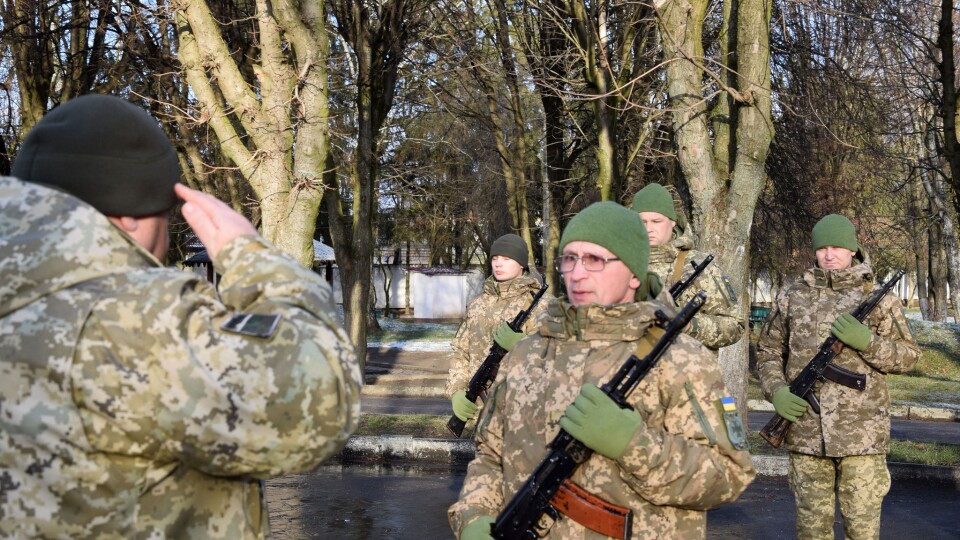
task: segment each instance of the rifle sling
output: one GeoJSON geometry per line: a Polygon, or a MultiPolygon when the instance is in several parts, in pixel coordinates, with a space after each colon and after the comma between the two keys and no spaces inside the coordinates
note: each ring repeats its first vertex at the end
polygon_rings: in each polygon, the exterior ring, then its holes
{"type": "Polygon", "coordinates": [[[830,362],[823,371],[821,376],[826,379],[849,388],[861,391],[865,390],[866,382],[866,378],[864,374],[851,371],[835,365],[830,362]]]}
{"type": "Polygon", "coordinates": [[[567,478],[562,484],[550,502],[555,509],[565,516],[591,530],[609,537],[626,540],[631,537],[632,521],[632,511],[628,508],[616,505],[594,495],[567,478]]]}
{"type": "Polygon", "coordinates": [[[685,259],[687,255],[688,251],[686,250],[680,250],[675,262],[674,270],[671,283],[675,283],[679,281],[683,273],[685,259]]]}

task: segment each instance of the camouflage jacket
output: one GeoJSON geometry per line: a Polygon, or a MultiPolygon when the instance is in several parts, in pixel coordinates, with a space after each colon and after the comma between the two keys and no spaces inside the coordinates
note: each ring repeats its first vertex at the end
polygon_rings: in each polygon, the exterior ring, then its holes
{"type": "MultiPolygon", "coordinates": [[[[485,280],[481,294],[469,302],[464,318],[451,345],[452,349],[446,392],[448,398],[458,391],[466,389],[472,377],[487,356],[494,343],[494,334],[502,322],[511,322],[520,311],[528,309],[541,284],[538,279],[529,274],[525,273],[515,279],[499,282],[492,276],[485,280]]],[[[538,318],[553,298],[549,293],[545,293],[522,327],[524,333],[529,334],[536,330],[538,318]]]]}
{"type": "MultiPolygon", "coordinates": [[[[865,322],[875,334],[870,344],[862,353],[845,346],[833,361],[837,366],[866,375],[866,388],[863,392],[829,381],[818,382],[814,389],[821,406],[820,416],[809,410],[794,423],[787,432],[784,448],[794,452],[819,456],[840,457],[852,455],[884,454],[888,451],[890,435],[890,402],[886,378],[886,373],[901,373],[912,369],[921,354],[906,323],[900,302],[895,295],[887,294],[865,322]]],[[[832,323],[842,313],[851,311],[864,300],[875,287],[873,274],[868,261],[844,270],[825,271],[818,268],[809,269],[800,281],[791,285],[777,299],[774,307],[763,327],[758,344],[758,368],[763,391],[769,401],[775,392],[792,381],[817,353],[822,343],[829,337],[832,323]]]]}
{"type": "Polygon", "coordinates": [[[0,176],[0,329],[0,536],[78,538],[264,538],[269,532],[260,479],[311,469],[339,450],[358,424],[360,373],[353,348],[336,319],[330,290],[319,277],[253,236],[240,237],[224,247],[215,263],[222,274],[220,295],[198,274],[160,267],[160,263],[91,207],[62,192],[0,176]],[[269,339],[222,331],[220,326],[235,312],[282,315],[278,327],[269,339]]]}
{"type": "MultiPolygon", "coordinates": [[[[682,334],[628,398],[645,419],[624,455],[616,461],[594,453],[571,477],[579,486],[610,502],[633,509],[633,538],[704,538],[707,509],[736,499],[755,476],[749,452],[734,449],[717,406],[726,393],[718,366],[712,354],[694,339],[682,334]]],[[[548,443],[557,435],[559,419],[585,383],[604,384],[638,347],[658,308],[673,313],[659,302],[643,302],[605,307],[594,305],[575,307],[562,301],[552,303],[538,333],[521,340],[505,358],[500,376],[491,391],[491,400],[478,422],[476,458],[471,462],[459,499],[449,510],[450,523],[456,533],[480,515],[496,516],[546,455],[548,443]]],[[[553,524],[547,538],[584,539],[600,537],[571,519],[562,518],[553,524]]]]}
{"type": "MultiPolygon", "coordinates": [[[[706,303],[694,318],[687,332],[710,349],[715,351],[738,341],[743,334],[744,324],[737,299],[732,288],[720,269],[718,262],[714,259],[676,301],[679,306],[686,305],[698,291],[703,290],[707,295],[706,303]]],[[[681,251],[686,251],[681,278],[685,279],[693,272],[692,261],[699,263],[708,255],[691,249],[692,244],[687,236],[680,236],[671,243],[651,247],[649,270],[659,277],[665,289],[669,289],[676,281],[673,277],[678,256],[681,251]]]]}

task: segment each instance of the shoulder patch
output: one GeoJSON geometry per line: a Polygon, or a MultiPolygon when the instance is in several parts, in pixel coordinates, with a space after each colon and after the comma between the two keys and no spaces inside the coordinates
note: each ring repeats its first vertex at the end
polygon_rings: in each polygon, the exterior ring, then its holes
{"type": "Polygon", "coordinates": [[[735,292],[727,276],[723,274],[722,279],[725,289],[732,303],[737,303],[737,297],[735,292]]]}
{"type": "Polygon", "coordinates": [[[746,433],[741,418],[736,409],[735,399],[731,396],[725,396],[716,401],[717,408],[721,415],[721,419],[725,427],[727,435],[733,447],[739,450],[745,450],[748,446],[746,433]]]}
{"type": "Polygon", "coordinates": [[[270,338],[275,332],[277,326],[281,318],[281,314],[258,314],[234,313],[220,328],[225,331],[248,336],[264,338],[270,338]]]}

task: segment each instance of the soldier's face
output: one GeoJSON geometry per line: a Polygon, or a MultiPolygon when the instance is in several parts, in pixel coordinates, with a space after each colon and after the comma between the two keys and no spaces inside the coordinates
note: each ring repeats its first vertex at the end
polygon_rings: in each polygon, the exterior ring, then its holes
{"type": "Polygon", "coordinates": [[[856,253],[848,249],[840,247],[826,246],[815,251],[816,255],[818,266],[825,270],[832,270],[836,269],[841,270],[851,267],[853,259],[856,253]]]}
{"type": "Polygon", "coordinates": [[[665,216],[657,212],[640,212],[639,214],[646,228],[651,246],[655,246],[667,244],[672,239],[673,229],[676,223],[665,216]]]}
{"type": "Polygon", "coordinates": [[[513,279],[519,276],[523,272],[523,267],[516,261],[508,257],[498,255],[493,257],[491,261],[491,266],[494,277],[498,281],[505,281],[513,279]]]}
{"type": "MultiPolygon", "coordinates": [[[[640,287],[640,282],[621,260],[606,262],[600,271],[587,271],[581,260],[577,262],[570,271],[564,273],[563,276],[569,301],[574,305],[585,305],[593,303],[606,306],[634,302],[635,291],[640,287]]],[[[595,257],[603,259],[617,258],[614,254],[602,246],[589,242],[575,241],[565,245],[562,255],[595,257]]]]}

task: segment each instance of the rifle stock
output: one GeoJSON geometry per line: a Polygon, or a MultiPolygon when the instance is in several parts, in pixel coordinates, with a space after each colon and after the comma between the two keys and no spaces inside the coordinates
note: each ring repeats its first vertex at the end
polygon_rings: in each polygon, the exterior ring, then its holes
{"type": "MultiPolygon", "coordinates": [[[[465,397],[474,404],[478,398],[486,399],[486,391],[495,379],[498,373],[500,364],[507,351],[495,342],[488,351],[487,356],[472,377],[465,392],[465,397]]],[[[515,332],[520,332],[522,327],[547,290],[548,286],[545,274],[542,278],[541,287],[535,295],[527,309],[520,311],[508,325],[515,332]]],[[[467,422],[452,414],[447,423],[447,427],[456,437],[460,437],[467,422]]]]}
{"type": "MultiPolygon", "coordinates": [[[[493,537],[499,540],[533,539],[542,536],[536,527],[541,517],[545,512],[555,519],[559,516],[551,502],[563,483],[572,476],[577,467],[588,459],[594,452],[561,428],[549,446],[550,451],[500,513],[490,530],[493,537]]],[[[661,312],[657,312],[658,319],[669,321],[662,335],[642,360],[632,354],[609,381],[599,388],[623,408],[629,407],[627,399],[630,393],[651,370],[704,303],[706,294],[701,290],[673,319],[669,319],[661,312]]]]}
{"type": "MultiPolygon", "coordinates": [[[[831,334],[823,343],[817,353],[790,385],[790,392],[807,400],[810,404],[815,413],[819,414],[819,405],[812,390],[817,381],[825,379],[824,372],[832,367],[831,362],[842,349],[844,344],[831,334]]],[[[898,282],[905,272],[900,270],[854,310],[851,314],[859,321],[863,322],[889,290],[898,282]]],[[[760,431],[759,435],[774,447],[779,448],[783,443],[792,422],[776,414],[760,431]]],[[[861,374],[857,374],[841,370],[850,381],[846,386],[863,391],[865,387],[865,377],[861,374]]]]}

